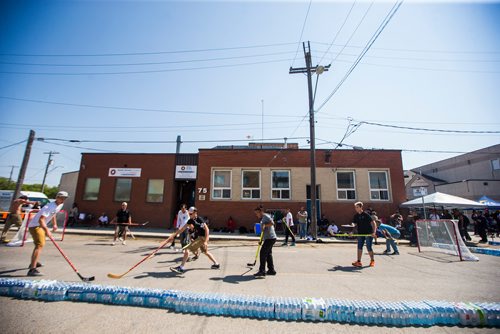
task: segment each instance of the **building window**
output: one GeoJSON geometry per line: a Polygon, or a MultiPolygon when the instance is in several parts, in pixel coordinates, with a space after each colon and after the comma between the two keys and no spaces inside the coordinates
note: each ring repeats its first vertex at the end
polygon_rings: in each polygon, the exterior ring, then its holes
{"type": "Polygon", "coordinates": [[[213,172],[213,176],[212,199],[231,199],[231,171],[223,171],[219,170],[213,172]]]}
{"type": "Polygon", "coordinates": [[[355,172],[352,171],[345,171],[336,173],[337,177],[337,199],[342,200],[356,200],[355,172]]]}
{"type": "Polygon", "coordinates": [[[500,170],[500,159],[493,159],[495,160],[491,160],[492,169],[495,170],[500,170]]]}
{"type": "Polygon", "coordinates": [[[383,172],[369,172],[370,192],[370,200],[380,200],[384,201],[389,200],[389,194],[387,178],[387,173],[382,171],[383,172]]]}
{"type": "Polygon", "coordinates": [[[98,196],[100,187],[100,178],[87,178],[86,180],[83,198],[85,200],[98,200],[98,196]]]}
{"type": "Polygon", "coordinates": [[[130,195],[131,193],[132,179],[128,178],[117,178],[116,181],[115,190],[114,201],[130,201],[131,196],[130,195]]]}
{"type": "Polygon", "coordinates": [[[242,199],[260,199],[260,171],[247,171],[243,170],[242,173],[242,199]]]}
{"type": "Polygon", "coordinates": [[[271,188],[272,199],[277,199],[286,200],[290,199],[290,171],[284,171],[272,171],[272,190],[271,188]]]}
{"type": "Polygon", "coordinates": [[[163,201],[164,185],[164,180],[162,179],[151,179],[149,180],[148,181],[148,189],[146,201],[148,202],[155,203],[162,203],[163,201]]]}

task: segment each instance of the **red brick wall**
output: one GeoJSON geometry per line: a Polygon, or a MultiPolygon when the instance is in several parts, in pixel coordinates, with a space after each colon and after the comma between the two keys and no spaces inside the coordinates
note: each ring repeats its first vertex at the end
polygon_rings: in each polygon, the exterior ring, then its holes
{"type": "MultiPolygon", "coordinates": [[[[230,215],[235,220],[238,227],[244,226],[250,229],[257,220],[252,209],[261,204],[267,209],[285,209],[289,206],[294,216],[301,206],[306,206],[306,198],[302,201],[273,201],[263,202],[259,200],[253,201],[210,201],[211,177],[211,167],[263,167],[278,168],[309,167],[310,156],[308,150],[200,150],[199,157],[197,187],[204,187],[208,189],[205,201],[197,201],[197,205],[200,215],[209,217],[211,227],[225,227],[230,215]]],[[[326,150],[316,150],[316,157],[317,168],[380,168],[389,169],[391,189],[390,190],[392,202],[365,202],[365,208],[372,207],[380,217],[388,217],[398,209],[399,204],[405,201],[404,178],[400,151],[350,150],[332,151],[330,163],[325,163],[325,156],[326,150]]],[[[321,203],[322,212],[329,219],[335,220],[337,224],[349,224],[354,214],[353,202],[321,203]]]]}
{"type": "Polygon", "coordinates": [[[116,177],[108,177],[108,172],[110,167],[123,168],[142,168],[141,178],[132,178],[132,188],[129,206],[134,222],[140,223],[146,221],[151,221],[147,226],[156,227],[171,227],[171,213],[177,209],[174,208],[175,190],[174,174],[175,170],[175,154],[82,154],[82,161],[78,180],[75,200],[79,206],[80,212],[91,213],[97,217],[104,211],[112,219],[120,208],[121,202],[114,201],[116,177]],[[150,203],[146,202],[148,179],[164,179],[164,203],[150,203]],[[101,178],[99,197],[98,201],[83,200],[84,190],[86,179],[92,177],[101,178]]]}

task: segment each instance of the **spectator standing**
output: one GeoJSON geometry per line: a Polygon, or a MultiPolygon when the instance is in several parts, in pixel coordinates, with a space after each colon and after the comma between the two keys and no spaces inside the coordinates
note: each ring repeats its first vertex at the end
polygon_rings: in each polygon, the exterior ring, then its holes
{"type": "Polygon", "coordinates": [[[23,205],[30,204],[36,205],[37,202],[33,202],[29,201],[27,196],[22,195],[18,197],[20,198],[13,200],[9,209],[9,214],[4,224],[3,231],[2,229],[0,240],[5,243],[7,243],[11,240],[6,240],[5,238],[9,230],[13,224],[20,228],[22,224],[21,214],[21,210],[23,205]]]}
{"type": "Polygon", "coordinates": [[[304,239],[306,237],[307,233],[307,226],[308,214],[306,210],[304,210],[304,207],[301,207],[297,214],[297,219],[299,222],[299,233],[300,239],[304,239]]]}
{"type": "Polygon", "coordinates": [[[72,226],[76,224],[79,216],[79,210],[77,202],[73,203],[68,215],[68,226],[72,226]]]}

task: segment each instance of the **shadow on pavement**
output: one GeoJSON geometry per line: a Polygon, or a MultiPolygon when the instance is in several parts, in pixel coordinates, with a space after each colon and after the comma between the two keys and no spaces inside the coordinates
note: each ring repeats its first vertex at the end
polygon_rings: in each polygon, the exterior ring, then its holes
{"type": "Polygon", "coordinates": [[[252,274],[247,276],[239,275],[228,275],[230,276],[220,277],[214,277],[210,278],[210,280],[217,281],[222,281],[226,283],[237,284],[241,282],[246,282],[255,280],[255,279],[252,274]]]}
{"type": "MultiPolygon", "coordinates": [[[[327,270],[329,271],[336,272],[336,271],[349,272],[355,272],[360,273],[363,268],[363,267],[345,266],[343,266],[337,265],[332,268],[327,270]]],[[[366,267],[368,267],[367,265],[366,267]]]]}

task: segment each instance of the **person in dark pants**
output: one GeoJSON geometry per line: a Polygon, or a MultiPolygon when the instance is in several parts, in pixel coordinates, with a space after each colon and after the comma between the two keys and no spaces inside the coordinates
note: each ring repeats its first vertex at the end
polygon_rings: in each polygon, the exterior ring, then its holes
{"type": "Polygon", "coordinates": [[[274,266],[272,254],[272,248],[276,240],[276,235],[274,226],[275,224],[272,218],[268,214],[264,213],[262,207],[258,207],[254,210],[256,215],[261,221],[261,229],[263,232],[263,243],[261,247],[260,254],[260,265],[259,270],[255,275],[254,273],[255,278],[265,278],[266,275],[276,275],[276,272],[274,266]],[[266,273],[265,268],[267,262],[268,271],[266,273]]]}
{"type": "Polygon", "coordinates": [[[478,214],[476,219],[476,223],[478,231],[478,233],[481,238],[480,243],[486,243],[488,242],[487,235],[487,221],[482,212],[478,210],[478,214]]]}
{"type": "Polygon", "coordinates": [[[291,241],[291,246],[295,246],[295,237],[291,230],[294,225],[293,220],[293,216],[290,209],[288,207],[286,216],[283,221],[283,223],[287,226],[284,226],[285,234],[285,242],[281,245],[283,246],[287,246],[289,236],[291,237],[292,243],[291,241]]]}

